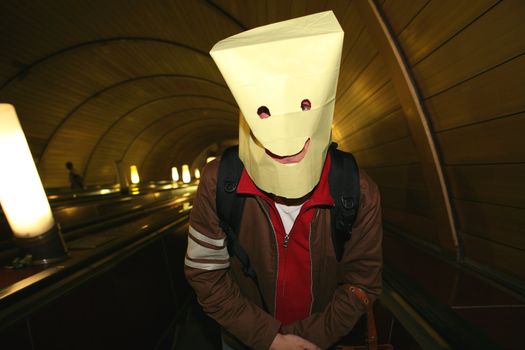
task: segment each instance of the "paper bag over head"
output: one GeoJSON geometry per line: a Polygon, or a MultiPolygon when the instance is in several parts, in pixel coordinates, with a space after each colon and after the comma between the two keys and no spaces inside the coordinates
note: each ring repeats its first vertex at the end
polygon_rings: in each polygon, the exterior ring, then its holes
{"type": "Polygon", "coordinates": [[[343,40],[343,32],[332,11],[328,11],[260,27],[243,32],[218,42],[210,52],[237,102],[245,119],[241,121],[239,140],[240,156],[248,173],[257,186],[267,192],[289,198],[299,198],[310,192],[319,180],[329,143],[343,40]],[[305,156],[297,163],[283,164],[275,160],[270,154],[280,157],[292,156],[305,151],[305,156]],[[270,114],[263,118],[256,112],[265,106],[270,114]],[[312,108],[303,111],[301,107],[304,100],[309,100],[312,108]]]}

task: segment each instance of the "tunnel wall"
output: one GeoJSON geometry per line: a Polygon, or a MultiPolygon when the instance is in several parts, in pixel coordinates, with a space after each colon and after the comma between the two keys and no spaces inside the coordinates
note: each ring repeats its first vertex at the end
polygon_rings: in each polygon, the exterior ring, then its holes
{"type": "MultiPolygon", "coordinates": [[[[523,180],[525,173],[525,144],[520,136],[525,128],[525,91],[523,87],[525,68],[525,2],[517,0],[501,1],[427,1],[403,2],[387,0],[379,6],[410,71],[431,127],[431,140],[435,142],[444,174],[457,229],[461,258],[481,268],[518,283],[525,277],[522,267],[525,260],[525,186],[523,180]]],[[[344,29],[346,33],[358,33],[342,64],[353,65],[354,74],[341,78],[334,134],[343,148],[353,152],[361,165],[380,185],[385,222],[408,233],[415,238],[439,247],[439,239],[430,215],[435,202],[429,201],[429,186],[423,170],[426,160],[419,157],[413,135],[407,125],[407,116],[392,85],[391,75],[366,25],[355,19],[352,27],[344,29]]]]}

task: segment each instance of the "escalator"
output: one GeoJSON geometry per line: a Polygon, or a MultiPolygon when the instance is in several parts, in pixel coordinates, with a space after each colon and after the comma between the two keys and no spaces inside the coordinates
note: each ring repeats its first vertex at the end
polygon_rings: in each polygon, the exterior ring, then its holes
{"type": "MultiPolygon", "coordinates": [[[[3,268],[0,272],[0,341],[3,349],[32,349],[119,348],[124,345],[129,348],[153,348],[171,330],[188,295],[188,287],[184,283],[181,259],[185,252],[186,226],[196,186],[188,186],[175,190],[152,193],[109,205],[103,201],[93,201],[85,208],[87,203],[55,210],[57,220],[68,218],[63,232],[71,256],[68,260],[46,267],[33,267],[17,270],[3,268]],[[128,334],[130,329],[137,329],[132,334],[128,334]]],[[[3,257],[10,255],[4,251],[3,257]]]]}
{"type": "MultiPolygon", "coordinates": [[[[220,349],[220,333],[218,325],[202,313],[183,275],[183,261],[185,253],[188,216],[195,190],[195,186],[155,195],[145,195],[141,200],[101,201],[69,207],[55,208],[57,217],[67,222],[64,232],[71,255],[70,259],[47,268],[32,268],[16,271],[3,269],[0,278],[0,343],[7,349],[80,349],[126,348],[135,349],[220,349]],[[97,215],[85,213],[93,206],[97,207],[97,215]]],[[[467,319],[446,289],[445,276],[453,275],[452,270],[445,271],[441,263],[423,257],[421,251],[406,244],[394,241],[387,229],[385,237],[384,291],[375,306],[379,343],[392,343],[396,349],[520,349],[520,334],[514,329],[507,329],[507,333],[516,335],[503,340],[493,334],[501,331],[495,324],[492,331],[482,327],[483,320],[467,319]]],[[[366,326],[362,319],[344,340],[348,344],[363,344],[366,326]]],[[[492,288],[494,301],[500,298],[492,288]]],[[[481,294],[481,285],[477,283],[476,287],[481,294]]]]}

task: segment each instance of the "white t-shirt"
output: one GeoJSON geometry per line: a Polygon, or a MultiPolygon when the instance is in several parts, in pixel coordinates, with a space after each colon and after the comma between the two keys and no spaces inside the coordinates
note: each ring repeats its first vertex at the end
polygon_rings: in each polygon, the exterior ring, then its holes
{"type": "Polygon", "coordinates": [[[300,211],[303,204],[292,206],[288,206],[276,202],[275,204],[284,226],[286,234],[289,234],[298,215],[300,211]]]}

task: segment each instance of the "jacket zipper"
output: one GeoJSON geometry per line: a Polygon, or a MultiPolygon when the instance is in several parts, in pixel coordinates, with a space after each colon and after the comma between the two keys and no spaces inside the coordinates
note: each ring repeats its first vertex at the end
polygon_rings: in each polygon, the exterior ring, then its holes
{"type": "Polygon", "coordinates": [[[282,221],[282,218],[280,218],[280,213],[276,213],[280,220],[281,224],[281,228],[284,234],[283,246],[284,250],[282,259],[284,259],[283,268],[282,272],[284,275],[284,277],[281,290],[280,292],[282,297],[286,296],[285,295],[285,293],[287,278],[287,272],[288,254],[288,250],[287,250],[289,243],[290,235],[292,232],[300,215],[302,215],[303,208],[301,208],[300,211],[288,233],[286,233],[286,230],[282,221]]]}
{"type": "MultiPolygon", "coordinates": [[[[283,246],[286,250],[288,247],[289,241],[291,232],[292,232],[296,224],[298,218],[302,215],[303,211],[303,208],[301,208],[300,211],[297,216],[288,233],[286,233],[286,230],[283,223],[282,226],[282,230],[283,228],[284,236],[283,246]]],[[[280,213],[276,213],[278,214],[278,217],[280,217],[280,213]]],[[[281,222],[282,223],[282,218],[280,218],[281,222]]]]}
{"type": "Polygon", "coordinates": [[[277,288],[278,277],[279,271],[279,250],[277,241],[276,232],[270,217],[267,209],[265,206],[258,197],[255,197],[262,209],[267,219],[271,229],[274,236],[274,243],[276,254],[275,268],[276,274],[274,286],[274,300],[273,315],[275,316],[276,312],[277,288]]]}
{"type": "Polygon", "coordinates": [[[283,245],[284,248],[288,248],[289,239],[290,233],[285,233],[283,245]]]}

